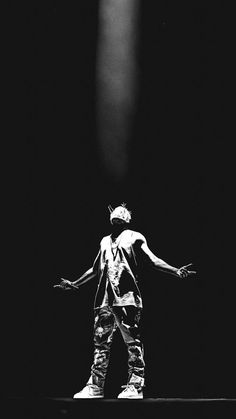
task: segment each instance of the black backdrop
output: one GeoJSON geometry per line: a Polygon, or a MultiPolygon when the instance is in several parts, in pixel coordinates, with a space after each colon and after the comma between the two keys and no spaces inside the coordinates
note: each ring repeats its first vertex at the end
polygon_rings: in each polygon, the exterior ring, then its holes
{"type": "MultiPolygon", "coordinates": [[[[137,56],[139,68],[139,92],[133,132],[129,147],[129,168],[126,177],[119,182],[111,179],[99,159],[97,140],[95,106],[96,93],[95,68],[98,16],[98,2],[88,0],[77,2],[33,2],[11,8],[13,18],[11,36],[18,61],[17,79],[11,82],[12,105],[20,124],[23,140],[15,149],[13,179],[16,191],[10,240],[12,253],[8,274],[11,287],[6,325],[8,330],[5,390],[9,395],[71,395],[82,387],[87,379],[92,358],[93,300],[97,283],[89,283],[77,293],[64,293],[51,287],[62,277],[74,280],[92,265],[102,236],[109,233],[108,204],[115,205],[124,201],[133,212],[133,227],[145,235],[152,251],[176,267],[191,262],[198,272],[196,280],[179,281],[143,266],[141,289],[144,297],[143,331],[147,369],[146,394],[150,396],[208,397],[236,395],[230,381],[234,373],[234,350],[227,293],[228,285],[224,270],[224,175],[222,167],[224,112],[223,100],[225,77],[223,70],[221,11],[220,2],[199,1],[185,2],[141,1],[139,45],[137,56]]],[[[126,379],[126,352],[118,334],[114,342],[107,384],[107,396],[114,397],[126,379]]],[[[20,131],[16,123],[13,128],[14,135],[20,131]]]]}

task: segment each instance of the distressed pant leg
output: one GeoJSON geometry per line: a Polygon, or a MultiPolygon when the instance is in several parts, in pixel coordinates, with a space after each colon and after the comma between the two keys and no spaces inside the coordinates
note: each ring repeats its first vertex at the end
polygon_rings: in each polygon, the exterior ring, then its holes
{"type": "Polygon", "coordinates": [[[113,314],[110,308],[105,307],[100,309],[99,309],[95,315],[94,332],[94,359],[93,364],[91,368],[91,376],[88,382],[103,388],[105,383],[105,380],[109,362],[110,352],[112,341],[114,331],[116,327],[115,324],[115,319],[113,314]]]}
{"type": "Polygon", "coordinates": [[[128,384],[134,384],[138,388],[144,386],[145,366],[144,357],[144,350],[143,345],[140,338],[140,326],[141,310],[134,307],[128,306],[119,310],[115,309],[114,311],[116,319],[116,323],[120,330],[128,351],[128,384]]]}

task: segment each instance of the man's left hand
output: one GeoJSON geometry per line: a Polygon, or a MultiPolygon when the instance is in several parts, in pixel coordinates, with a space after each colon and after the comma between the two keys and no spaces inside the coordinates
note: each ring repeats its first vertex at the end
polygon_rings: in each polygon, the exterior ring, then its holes
{"type": "Polygon", "coordinates": [[[188,270],[188,267],[192,265],[192,263],[185,265],[178,269],[177,271],[177,275],[182,279],[187,278],[188,276],[196,274],[196,271],[188,270]]]}

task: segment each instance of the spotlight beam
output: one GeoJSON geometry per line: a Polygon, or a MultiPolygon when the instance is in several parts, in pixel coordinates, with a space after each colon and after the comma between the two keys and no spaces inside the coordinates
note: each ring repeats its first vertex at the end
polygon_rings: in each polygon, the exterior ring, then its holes
{"type": "Polygon", "coordinates": [[[137,40],[137,28],[139,0],[101,0],[99,7],[99,31],[97,51],[97,124],[100,155],[106,171],[116,180],[122,180],[127,173],[128,167],[127,145],[132,131],[133,114],[135,109],[135,104],[137,84],[137,66],[135,53],[137,40]]]}

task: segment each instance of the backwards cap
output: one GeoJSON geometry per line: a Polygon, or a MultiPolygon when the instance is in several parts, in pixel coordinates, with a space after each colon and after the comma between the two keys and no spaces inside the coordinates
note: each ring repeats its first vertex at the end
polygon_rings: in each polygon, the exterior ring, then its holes
{"type": "Polygon", "coordinates": [[[110,221],[112,221],[112,219],[117,218],[121,219],[127,223],[129,223],[131,219],[131,211],[130,211],[126,208],[126,204],[124,203],[122,203],[122,204],[114,209],[109,205],[108,208],[110,212],[110,221]]]}

